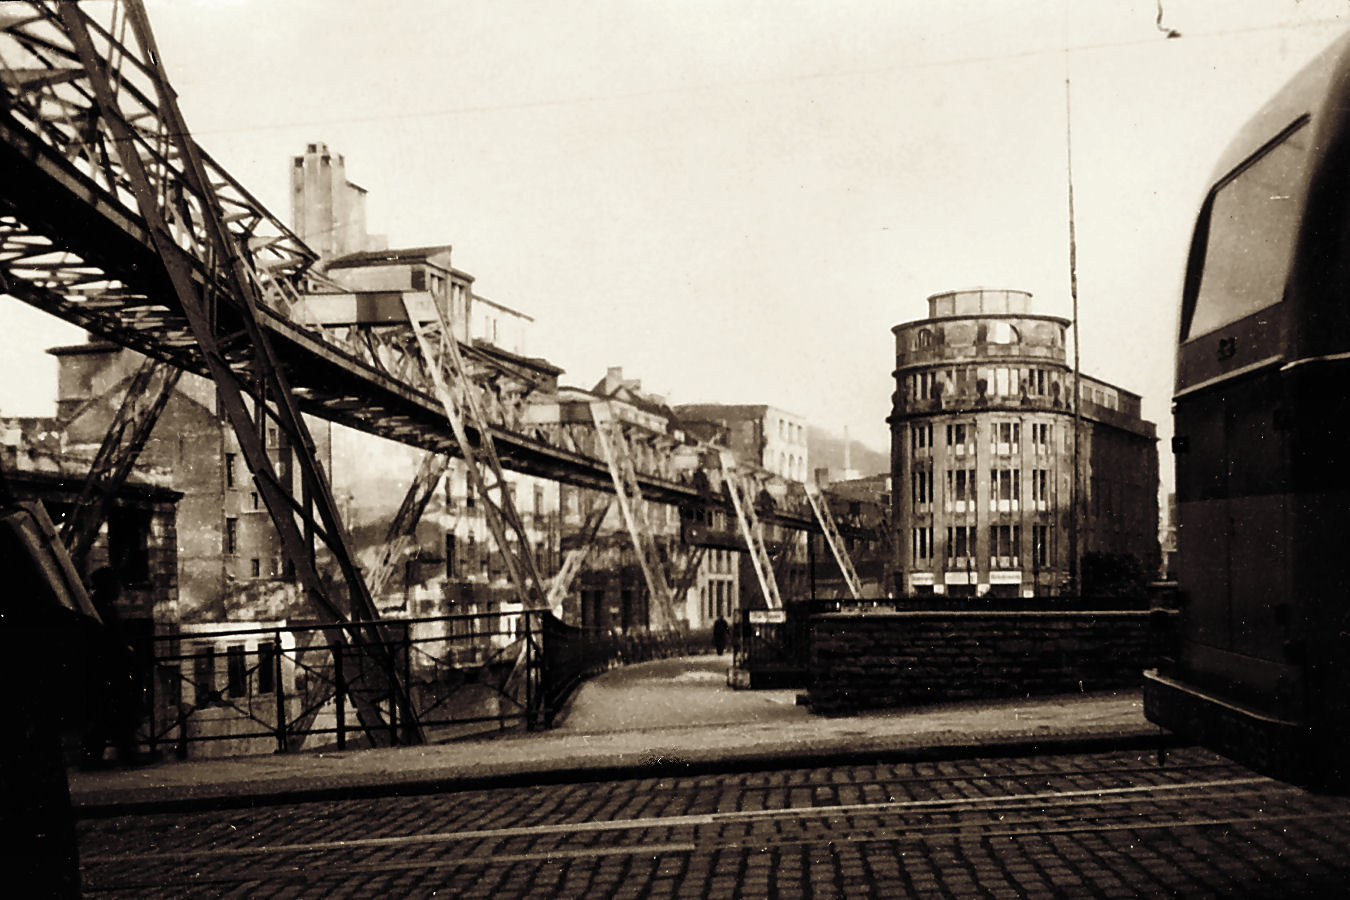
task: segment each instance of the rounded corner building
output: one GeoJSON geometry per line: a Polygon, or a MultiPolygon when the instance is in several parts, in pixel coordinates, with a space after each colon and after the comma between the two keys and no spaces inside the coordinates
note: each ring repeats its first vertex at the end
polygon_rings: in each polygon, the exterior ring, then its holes
{"type": "MultiPolygon", "coordinates": [[[[1066,361],[1066,318],[1032,313],[1030,292],[973,288],[928,296],[929,317],[895,326],[896,362],[891,426],[895,581],[899,596],[1029,597],[1059,595],[1070,575],[1074,449],[1073,371],[1066,361]]],[[[1157,570],[1157,455],[1155,427],[1141,418],[1139,396],[1080,375],[1082,429],[1078,457],[1083,470],[1079,552],[1128,553],[1157,570]]]]}

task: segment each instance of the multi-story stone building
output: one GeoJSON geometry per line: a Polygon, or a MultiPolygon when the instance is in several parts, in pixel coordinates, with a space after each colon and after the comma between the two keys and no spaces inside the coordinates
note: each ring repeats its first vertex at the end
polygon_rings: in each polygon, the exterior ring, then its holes
{"type": "MultiPolygon", "coordinates": [[[[173,625],[178,616],[178,562],[180,537],[177,530],[176,505],[184,496],[170,487],[167,471],[145,467],[117,488],[105,505],[103,524],[90,547],[79,574],[88,582],[91,574],[104,566],[112,569],[121,587],[116,605],[130,634],[140,640],[173,625]]],[[[80,500],[96,446],[72,446],[58,418],[0,418],[0,465],[11,490],[19,500],[39,500],[59,528],[80,500]]]]}
{"type": "Polygon", "coordinates": [[[977,289],[930,295],[928,317],[896,326],[896,385],[891,416],[895,587],[901,595],[1033,597],[1061,593],[1074,573],[1072,552],[1134,557],[1147,572],[1156,572],[1158,555],[1158,470],[1155,425],[1142,419],[1139,396],[1094,378],[1079,377],[1081,426],[1075,452],[1074,372],[1065,357],[1067,319],[1033,313],[1029,292],[977,289]],[[1075,465],[1080,471],[1079,515],[1073,509],[1075,465]]]}
{"type": "Polygon", "coordinates": [[[675,415],[700,438],[729,447],[739,460],[768,470],[790,481],[805,482],[810,471],[807,450],[807,424],[805,418],[768,405],[758,404],[687,404],[675,406],[675,415]]]}

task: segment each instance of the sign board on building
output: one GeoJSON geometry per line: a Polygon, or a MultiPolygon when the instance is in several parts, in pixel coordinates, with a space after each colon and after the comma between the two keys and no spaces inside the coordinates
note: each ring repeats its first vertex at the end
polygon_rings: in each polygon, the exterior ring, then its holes
{"type": "Polygon", "coordinates": [[[1022,575],[1021,571],[1013,570],[1005,570],[1003,571],[991,571],[989,577],[991,584],[1007,585],[1012,584],[1020,585],[1022,581],[1022,575]]]}
{"type": "Polygon", "coordinates": [[[780,624],[786,622],[786,610],[748,610],[747,613],[749,624],[780,624]]]}

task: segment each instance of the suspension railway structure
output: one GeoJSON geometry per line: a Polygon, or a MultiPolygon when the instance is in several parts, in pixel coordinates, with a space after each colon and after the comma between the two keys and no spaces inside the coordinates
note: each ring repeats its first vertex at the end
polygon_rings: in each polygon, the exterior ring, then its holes
{"type": "MultiPolygon", "coordinates": [[[[146,357],[99,449],[75,512],[64,522],[62,539],[76,559],[87,551],[100,525],[104,501],[128,475],[181,371],[210,378],[277,531],[285,558],[320,620],[331,624],[335,641],[378,632],[377,597],[452,456],[463,459],[518,598],[526,608],[558,607],[586,549],[574,550],[551,582],[540,573],[504,479],[507,470],[614,494],[640,559],[658,628],[674,625],[672,584],[642,515],[646,502],[723,510],[739,524],[761,588],[771,607],[781,603],[763,536],[764,523],[823,534],[845,573],[853,572],[826,503],[800,488],[766,514],[754,509],[767,473],[743,466],[715,448],[702,448],[706,478],[689,481],[671,471],[674,442],[635,442],[606,402],[591,404],[591,422],[566,424],[537,415],[533,385],[517,366],[460,339],[445,307],[423,292],[402,295],[403,322],[326,326],[311,314],[310,299],[342,290],[317,270],[318,256],[193,141],[157,51],[148,16],[139,0],[104,4],[61,2],[5,3],[0,13],[0,291],[146,357]],[[306,424],[307,414],[428,451],[393,524],[379,565],[361,572],[306,424]],[[268,428],[275,428],[294,451],[294,472],[279,472],[265,450],[268,428]],[[328,552],[337,575],[321,570],[316,550],[328,552]]],[[[673,581],[686,583],[693,557],[673,581]]]]}

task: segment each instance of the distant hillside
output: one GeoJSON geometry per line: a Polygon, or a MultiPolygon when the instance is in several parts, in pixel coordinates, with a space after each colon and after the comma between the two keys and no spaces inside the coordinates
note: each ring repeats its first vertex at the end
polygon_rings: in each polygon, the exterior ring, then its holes
{"type": "MultiPolygon", "coordinates": [[[[814,426],[808,426],[807,432],[808,444],[808,462],[812,469],[824,467],[841,470],[845,467],[845,442],[843,437],[814,426]]],[[[850,466],[858,471],[860,477],[889,473],[890,469],[889,451],[874,450],[853,439],[850,449],[850,466]]]]}

